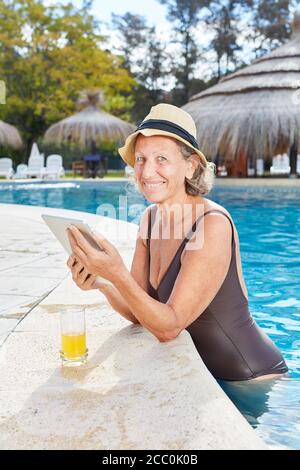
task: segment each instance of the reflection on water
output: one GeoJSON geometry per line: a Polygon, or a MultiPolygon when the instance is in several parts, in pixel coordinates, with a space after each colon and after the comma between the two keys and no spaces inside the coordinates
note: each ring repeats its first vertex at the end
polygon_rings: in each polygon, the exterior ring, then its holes
{"type": "Polygon", "coordinates": [[[254,381],[232,382],[218,380],[219,384],[228,396],[235,404],[237,408],[241,411],[251,425],[255,428],[257,427],[259,423],[258,418],[268,411],[268,404],[270,393],[276,381],[272,379],[270,380],[264,380],[256,382],[254,381]]]}
{"type": "Polygon", "coordinates": [[[291,378],[288,374],[279,378],[256,381],[230,382],[218,380],[219,384],[238,409],[265,442],[272,448],[295,449],[299,449],[300,415],[300,402],[299,395],[300,379],[291,378]]]}

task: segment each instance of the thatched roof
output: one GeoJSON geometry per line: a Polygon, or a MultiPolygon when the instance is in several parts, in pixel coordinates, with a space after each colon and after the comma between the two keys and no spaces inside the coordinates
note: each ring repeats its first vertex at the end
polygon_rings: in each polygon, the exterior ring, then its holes
{"type": "Polygon", "coordinates": [[[50,127],[45,134],[45,142],[59,144],[63,142],[69,143],[70,142],[79,144],[82,147],[89,147],[92,141],[98,142],[105,141],[114,141],[122,143],[130,133],[134,131],[134,126],[98,108],[101,97],[99,92],[86,92],[85,97],[78,102],[84,108],[79,112],[62,120],[50,127]]]}
{"type": "Polygon", "coordinates": [[[193,116],[197,127],[198,140],[202,151],[209,157],[213,158],[218,154],[234,159],[242,151],[250,158],[255,159],[263,156],[269,160],[275,153],[286,151],[293,143],[297,143],[300,150],[300,10],[295,15],[293,23],[293,35],[287,43],[268,54],[256,60],[250,65],[224,78],[216,85],[200,93],[193,96],[183,108],[193,116]]]}
{"type": "Polygon", "coordinates": [[[21,148],[23,145],[21,137],[18,131],[15,127],[0,120],[0,145],[7,147],[5,146],[11,147],[17,149],[21,148]]]}

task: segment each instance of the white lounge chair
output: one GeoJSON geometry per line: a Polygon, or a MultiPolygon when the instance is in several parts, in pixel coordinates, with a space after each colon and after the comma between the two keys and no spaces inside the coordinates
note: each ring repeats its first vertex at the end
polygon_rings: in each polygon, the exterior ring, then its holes
{"type": "Polygon", "coordinates": [[[255,174],[255,168],[252,168],[248,167],[247,170],[247,175],[250,176],[254,176],[255,174]]]}
{"type": "Polygon", "coordinates": [[[263,158],[260,158],[256,159],[256,175],[259,176],[263,176],[264,172],[264,160],[263,158]]]}
{"type": "Polygon", "coordinates": [[[62,177],[64,177],[65,173],[65,171],[63,165],[63,160],[61,156],[56,154],[52,154],[47,157],[46,166],[43,170],[42,174],[43,178],[52,178],[56,179],[62,177]]]}
{"type": "Polygon", "coordinates": [[[13,162],[11,158],[0,158],[0,176],[3,176],[7,178],[5,179],[10,179],[12,178],[14,173],[13,166],[13,162]]]}
{"type": "Polygon", "coordinates": [[[37,157],[40,157],[41,155],[41,154],[38,148],[38,145],[34,142],[32,146],[31,151],[29,157],[29,159],[33,159],[37,157]]]}
{"type": "Polygon", "coordinates": [[[228,173],[225,165],[221,165],[217,167],[217,175],[223,177],[228,176],[228,173]]]}
{"type": "Polygon", "coordinates": [[[34,156],[28,159],[28,168],[26,174],[27,177],[34,177],[41,178],[43,177],[44,167],[44,156],[45,155],[41,154],[38,156],[34,156]]]}
{"type": "Polygon", "coordinates": [[[272,165],[270,169],[270,173],[275,175],[282,174],[290,174],[291,168],[289,164],[289,157],[287,154],[279,155],[278,155],[272,158],[272,165]]]}
{"type": "Polygon", "coordinates": [[[298,153],[297,157],[297,161],[296,172],[298,174],[300,174],[300,156],[298,153]]]}
{"type": "Polygon", "coordinates": [[[27,171],[28,167],[27,164],[19,164],[16,169],[16,172],[14,176],[14,179],[25,179],[27,176],[27,171]]]}

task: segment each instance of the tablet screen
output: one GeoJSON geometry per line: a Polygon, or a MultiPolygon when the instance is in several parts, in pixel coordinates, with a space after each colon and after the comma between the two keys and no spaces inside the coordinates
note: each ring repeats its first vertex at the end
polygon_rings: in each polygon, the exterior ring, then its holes
{"type": "Polygon", "coordinates": [[[55,236],[69,255],[71,255],[72,251],[67,232],[67,228],[71,225],[75,226],[80,230],[82,234],[91,245],[96,249],[101,250],[99,246],[94,240],[92,236],[92,232],[90,228],[87,223],[82,220],[73,218],[69,218],[61,216],[55,216],[46,214],[42,214],[42,218],[55,236]]]}

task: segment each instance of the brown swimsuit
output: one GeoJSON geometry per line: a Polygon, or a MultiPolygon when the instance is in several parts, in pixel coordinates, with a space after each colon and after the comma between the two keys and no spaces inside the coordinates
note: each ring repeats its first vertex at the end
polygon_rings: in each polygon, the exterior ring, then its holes
{"type": "Polygon", "coordinates": [[[154,206],[155,214],[152,207],[149,212],[148,238],[147,242],[149,259],[148,284],[148,294],[155,299],[163,303],[168,301],[181,266],[181,256],[186,244],[194,232],[200,219],[208,213],[215,212],[223,214],[230,222],[232,229],[232,254],[229,269],[225,279],[216,295],[209,305],[199,316],[195,321],[186,328],[190,334],[197,350],[205,364],[215,378],[227,380],[244,380],[251,379],[264,375],[286,373],[288,369],[280,352],[267,335],[259,328],[249,312],[248,301],[242,290],[237,271],[234,232],[232,221],[224,212],[217,210],[210,210],[197,219],[187,237],[182,242],[160,283],[157,289],[154,289],[150,282],[150,247],[151,231],[158,206],[154,206]]]}

